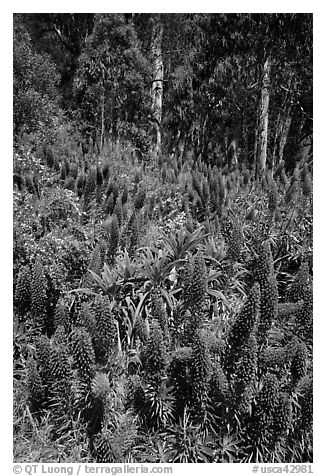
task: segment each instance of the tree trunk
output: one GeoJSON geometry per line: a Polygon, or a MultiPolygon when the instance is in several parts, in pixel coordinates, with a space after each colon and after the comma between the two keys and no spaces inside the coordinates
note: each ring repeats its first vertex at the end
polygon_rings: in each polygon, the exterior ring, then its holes
{"type": "Polygon", "coordinates": [[[162,112],[163,90],[163,60],[162,49],[163,25],[160,14],[154,14],[152,17],[153,27],[151,48],[153,63],[153,74],[151,94],[152,98],[153,133],[153,141],[152,152],[157,156],[161,151],[161,130],[162,112]]]}
{"type": "Polygon", "coordinates": [[[100,146],[100,152],[102,151],[104,142],[105,126],[105,101],[104,86],[102,87],[101,96],[101,127],[100,146]]]}
{"type": "Polygon", "coordinates": [[[310,158],[312,151],[312,137],[309,133],[309,135],[305,137],[300,141],[297,155],[296,160],[300,163],[298,164],[302,165],[310,158]]]}
{"type": "Polygon", "coordinates": [[[252,165],[252,169],[255,170],[256,170],[256,175],[257,173],[258,165],[257,167],[258,161],[258,133],[259,123],[259,119],[258,115],[257,115],[255,131],[254,132],[254,149],[252,165]]]}
{"type": "Polygon", "coordinates": [[[269,55],[264,63],[263,70],[262,84],[261,95],[260,110],[259,121],[259,141],[257,159],[257,171],[259,176],[265,171],[266,165],[267,150],[268,134],[268,125],[269,103],[269,95],[270,75],[271,61],[269,55]]]}
{"type": "Polygon", "coordinates": [[[281,161],[283,157],[284,147],[285,147],[292,119],[291,117],[292,101],[293,92],[297,84],[293,80],[293,74],[290,74],[287,87],[285,96],[281,107],[281,111],[278,116],[274,141],[273,151],[271,161],[271,169],[281,161]]]}
{"type": "Polygon", "coordinates": [[[184,151],[185,147],[185,134],[181,131],[180,130],[179,140],[178,138],[177,147],[177,157],[179,158],[183,158],[184,151]]]}
{"type": "Polygon", "coordinates": [[[101,123],[100,146],[100,153],[102,150],[104,145],[105,131],[105,73],[105,67],[103,63],[100,64],[101,70],[101,81],[100,85],[101,91],[100,105],[101,123]]]}
{"type": "MultiPolygon", "coordinates": [[[[255,119],[254,138],[253,152],[252,165],[252,170],[254,170],[257,177],[258,161],[258,151],[259,133],[258,135],[259,129],[259,114],[258,112],[255,119]]],[[[255,79],[257,84],[259,83],[260,79],[260,69],[258,65],[256,67],[256,77],[255,79]]],[[[256,107],[256,109],[259,113],[260,104],[261,102],[257,94],[256,107]]]]}
{"type": "Polygon", "coordinates": [[[279,163],[283,158],[283,154],[287,139],[291,124],[292,119],[291,115],[289,115],[284,119],[280,139],[279,148],[278,159],[279,163]]]}
{"type": "Polygon", "coordinates": [[[208,114],[207,114],[204,119],[201,127],[200,134],[200,140],[201,144],[200,151],[201,155],[203,155],[205,151],[206,147],[206,138],[205,140],[206,132],[206,127],[208,119],[208,114]]]}
{"type": "Polygon", "coordinates": [[[243,166],[247,168],[248,163],[249,153],[249,148],[248,129],[248,121],[247,114],[245,111],[243,118],[242,125],[243,145],[244,150],[243,157],[243,166]]]}
{"type": "Polygon", "coordinates": [[[271,167],[273,171],[276,161],[277,149],[279,144],[279,140],[280,134],[282,128],[281,121],[281,112],[279,112],[277,119],[275,130],[274,142],[272,155],[271,162],[271,167]]]}

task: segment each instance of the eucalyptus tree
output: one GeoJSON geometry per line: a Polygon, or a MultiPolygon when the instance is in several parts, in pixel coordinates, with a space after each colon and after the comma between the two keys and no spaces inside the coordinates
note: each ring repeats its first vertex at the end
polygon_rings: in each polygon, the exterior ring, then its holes
{"type": "Polygon", "coordinates": [[[153,69],[153,74],[151,91],[152,101],[152,110],[154,130],[155,132],[153,139],[153,151],[156,156],[161,152],[161,126],[162,116],[163,94],[163,85],[164,71],[162,47],[163,33],[163,23],[161,18],[161,14],[153,14],[151,19],[152,23],[152,29],[151,50],[153,69]]]}
{"type": "Polygon", "coordinates": [[[274,164],[282,159],[292,120],[291,114],[300,100],[299,85],[308,81],[311,86],[312,64],[312,14],[291,14],[249,14],[246,27],[250,32],[249,44],[258,61],[260,73],[260,99],[258,105],[256,156],[256,170],[258,175],[264,171],[266,167],[268,145],[272,143],[270,153],[271,160],[269,165],[273,168],[274,164]],[[274,140],[268,140],[270,111],[271,107],[279,112],[274,115],[274,140]]]}
{"type": "Polygon", "coordinates": [[[92,32],[94,25],[94,14],[90,13],[28,13],[22,15],[24,19],[24,23],[27,29],[31,39],[31,43],[37,53],[47,53],[56,65],[60,78],[59,89],[61,93],[61,103],[67,112],[75,108],[72,92],[73,78],[78,65],[78,60],[87,38],[92,32]]]}
{"type": "MultiPolygon", "coordinates": [[[[178,44],[182,45],[183,54],[167,76],[165,101],[169,123],[178,125],[177,140],[189,143],[209,161],[214,151],[224,159],[232,140],[239,140],[241,161],[252,164],[258,176],[264,171],[267,165],[273,168],[282,159],[288,143],[300,141],[304,130],[308,135],[311,130],[312,44],[312,16],[307,14],[183,14],[178,16],[182,37],[178,44]],[[299,128],[293,126],[299,123],[299,128]]],[[[216,164],[216,153],[212,158],[216,164]]]]}
{"type": "Polygon", "coordinates": [[[93,33],[88,38],[79,60],[79,66],[75,79],[75,98],[80,103],[83,119],[93,125],[99,134],[99,146],[102,147],[105,135],[110,135],[116,139],[122,135],[129,136],[133,130],[141,129],[144,119],[149,112],[150,104],[150,98],[146,91],[146,82],[150,72],[150,66],[146,57],[142,54],[139,41],[132,22],[127,20],[123,14],[95,14],[93,33]]]}

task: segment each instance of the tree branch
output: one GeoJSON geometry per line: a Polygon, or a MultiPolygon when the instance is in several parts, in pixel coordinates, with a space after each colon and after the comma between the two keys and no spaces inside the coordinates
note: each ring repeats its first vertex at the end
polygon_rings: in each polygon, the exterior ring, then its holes
{"type": "Polygon", "coordinates": [[[73,49],[66,40],[63,36],[59,28],[54,24],[52,25],[52,29],[56,34],[59,39],[66,49],[68,49],[71,54],[74,54],[74,50],[73,49]]]}

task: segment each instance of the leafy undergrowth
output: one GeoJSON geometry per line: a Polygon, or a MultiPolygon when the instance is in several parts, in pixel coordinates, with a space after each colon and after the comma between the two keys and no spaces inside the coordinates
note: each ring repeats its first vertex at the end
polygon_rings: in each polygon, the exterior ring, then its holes
{"type": "Polygon", "coordinates": [[[312,176],[306,164],[299,164],[290,176],[282,164],[256,181],[249,169],[221,169],[190,157],[176,159],[160,157],[154,168],[150,162],[139,162],[130,149],[106,144],[100,156],[91,152],[83,158],[77,147],[66,153],[46,145],[34,154],[24,150],[14,155],[14,460],[21,462],[312,462],[312,176]]]}

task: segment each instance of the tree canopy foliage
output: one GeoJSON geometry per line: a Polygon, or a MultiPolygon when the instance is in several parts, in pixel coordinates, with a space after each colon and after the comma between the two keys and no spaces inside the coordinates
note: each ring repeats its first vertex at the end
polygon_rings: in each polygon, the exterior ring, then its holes
{"type": "MultiPolygon", "coordinates": [[[[267,147],[267,165],[272,167],[285,157],[287,166],[293,168],[296,156],[312,137],[312,14],[284,14],[158,14],[163,27],[162,50],[162,62],[164,70],[161,129],[163,150],[169,153],[176,150],[182,154],[188,150],[210,163],[224,162],[231,140],[236,138],[239,162],[254,166],[259,152],[259,122],[264,64],[269,58],[270,68],[266,91],[269,97],[267,147]]],[[[153,125],[153,115],[151,111],[151,87],[154,75],[151,45],[155,31],[155,14],[21,14],[14,17],[15,138],[23,132],[36,130],[38,120],[33,114],[41,115],[44,122],[54,115],[53,107],[55,103],[60,105],[68,118],[76,119],[92,132],[93,139],[103,144],[104,137],[124,137],[132,141],[142,153],[148,151],[153,125]],[[40,101],[40,107],[35,107],[36,101],[40,101]]]]}

